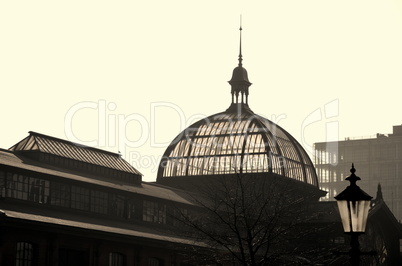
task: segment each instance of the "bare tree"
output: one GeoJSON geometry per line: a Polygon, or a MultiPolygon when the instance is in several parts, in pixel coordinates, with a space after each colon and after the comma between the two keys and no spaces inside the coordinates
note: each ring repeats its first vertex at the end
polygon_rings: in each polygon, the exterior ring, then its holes
{"type": "Polygon", "coordinates": [[[296,244],[300,238],[305,237],[312,232],[306,224],[317,215],[309,210],[310,202],[317,200],[317,195],[313,192],[300,185],[297,181],[278,176],[252,175],[238,174],[236,175],[226,175],[214,177],[213,181],[209,181],[197,187],[196,193],[191,194],[192,199],[198,207],[195,211],[179,210],[176,219],[182,223],[187,235],[197,241],[205,243],[219,252],[217,258],[210,257],[207,259],[224,264],[232,263],[244,265],[264,265],[276,263],[286,264],[286,260],[291,264],[298,260],[298,265],[310,263],[302,255],[302,249],[296,244]]]}

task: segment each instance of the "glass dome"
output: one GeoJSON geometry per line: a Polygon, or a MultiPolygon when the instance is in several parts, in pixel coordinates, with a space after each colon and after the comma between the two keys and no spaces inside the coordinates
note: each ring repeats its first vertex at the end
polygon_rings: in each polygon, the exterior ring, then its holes
{"type": "Polygon", "coordinates": [[[287,132],[279,126],[267,119],[253,113],[244,103],[234,103],[227,111],[210,116],[195,123],[179,134],[166,150],[159,167],[158,178],[184,176],[194,176],[248,173],[273,173],[313,185],[318,186],[315,169],[308,155],[298,142],[287,132]]]}
{"type": "Polygon", "coordinates": [[[313,165],[308,155],[302,147],[288,132],[269,120],[253,113],[248,105],[249,88],[251,84],[248,78],[248,74],[242,63],[241,40],[241,27],[240,30],[240,44],[238,66],[233,70],[232,77],[230,81],[232,102],[229,108],[224,112],[210,116],[195,123],[179,134],[167,148],[159,166],[157,182],[162,182],[175,179],[174,177],[201,176],[206,176],[245,173],[270,173],[286,177],[318,187],[318,179],[313,165]]]}

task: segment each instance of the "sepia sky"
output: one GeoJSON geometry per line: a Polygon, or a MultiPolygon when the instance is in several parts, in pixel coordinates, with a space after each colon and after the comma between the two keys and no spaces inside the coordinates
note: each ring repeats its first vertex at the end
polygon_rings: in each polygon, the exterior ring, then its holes
{"type": "Polygon", "coordinates": [[[327,1],[320,0],[256,1],[191,1],[187,0],[123,1],[39,1],[1,1],[0,6],[0,129],[0,147],[7,149],[33,131],[116,152],[121,152],[124,158],[143,173],[145,181],[155,181],[158,162],[168,144],[183,129],[199,119],[227,109],[231,101],[229,81],[233,69],[237,64],[239,44],[239,18],[241,13],[243,24],[243,63],[253,84],[250,88],[249,105],[254,112],[264,116],[286,129],[310,152],[314,142],[351,138],[372,137],[377,133],[391,133],[393,125],[402,125],[402,0],[349,0],[327,1]]]}

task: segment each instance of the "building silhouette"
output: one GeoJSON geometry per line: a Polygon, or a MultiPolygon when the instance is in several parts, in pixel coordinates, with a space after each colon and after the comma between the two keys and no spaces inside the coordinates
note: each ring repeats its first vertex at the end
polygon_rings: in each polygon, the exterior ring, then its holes
{"type": "MultiPolygon", "coordinates": [[[[317,203],[318,199],[328,197],[327,187],[321,185],[321,181],[316,174],[315,167],[304,149],[287,131],[269,120],[256,114],[251,110],[248,98],[251,84],[247,71],[243,66],[240,34],[240,46],[238,64],[234,69],[229,83],[231,87],[231,102],[228,108],[223,112],[212,115],[193,124],[180,133],[171,143],[166,150],[161,160],[158,172],[157,183],[165,186],[196,191],[205,184],[224,177],[232,177],[235,181],[238,174],[251,179],[256,178],[293,181],[289,185],[289,193],[302,193],[303,197],[311,197],[308,204],[313,209],[324,209],[322,220],[334,222],[335,217],[329,214],[337,211],[332,203],[317,203]]],[[[401,228],[384,202],[380,186],[368,194],[377,195],[372,205],[370,228],[372,239],[379,237],[374,242],[380,245],[372,248],[380,250],[378,260],[388,263],[393,260],[386,260],[387,254],[393,253],[398,259],[401,228]],[[390,228],[380,228],[380,224],[388,224],[390,228]],[[395,239],[386,244],[394,233],[395,239]]],[[[344,237],[339,236],[339,227],[333,236],[326,235],[334,241],[344,241],[344,237]]],[[[339,184],[339,193],[348,185],[343,182],[339,184]]],[[[364,181],[366,171],[358,171],[364,181]]],[[[367,165],[357,161],[362,169],[367,165]]],[[[346,168],[349,172],[352,162],[346,168]]],[[[400,260],[396,259],[390,264],[400,260]]],[[[312,243],[304,243],[308,246],[312,243]]]]}
{"type": "Polygon", "coordinates": [[[361,188],[371,195],[375,195],[380,183],[384,200],[395,216],[400,222],[402,219],[402,125],[393,126],[393,133],[388,135],[380,134],[373,138],[355,139],[348,138],[344,141],[332,142],[322,142],[314,144],[315,164],[321,189],[329,191],[324,200],[334,200],[334,198],[344,187],[344,179],[348,174],[351,163],[353,162],[359,165],[359,169],[360,175],[365,177],[360,183],[361,188]]]}
{"type": "Polygon", "coordinates": [[[85,146],[31,131],[29,135],[8,150],[0,149],[0,231],[0,265],[165,265],[178,264],[179,258],[174,256],[176,248],[186,244],[185,240],[171,234],[169,229],[174,223],[167,214],[173,206],[190,206],[190,202],[174,190],[164,188],[154,184],[141,182],[142,175],[117,154],[85,146]]]}
{"type": "MultiPolygon", "coordinates": [[[[156,183],[143,182],[141,173],[125,161],[120,155],[34,132],[8,149],[0,149],[0,265],[85,265],[104,266],[146,265],[151,266],[212,264],[204,258],[220,257],[222,265],[234,265],[233,260],[224,260],[229,254],[219,246],[213,245],[201,238],[188,238],[177,214],[190,213],[189,218],[197,220],[203,213],[208,202],[200,197],[197,190],[222,178],[233,184],[240,177],[250,182],[261,181],[265,184],[278,183],[282,189],[280,197],[294,199],[295,195],[304,200],[303,207],[315,217],[301,222],[296,229],[311,229],[303,237],[279,244],[274,248],[286,251],[300,249],[304,257],[297,257],[299,265],[318,263],[330,265],[344,265],[348,256],[336,257],[331,251],[347,250],[348,246],[334,202],[320,202],[318,198],[325,197],[326,191],[320,189],[320,182],[312,162],[303,148],[287,131],[265,118],[257,115],[250,109],[248,100],[250,83],[247,72],[242,63],[242,53],[240,44],[239,62],[229,82],[231,86],[231,102],[227,110],[196,122],[177,136],[167,148],[160,164],[156,183]]],[[[376,262],[380,265],[400,265],[399,241],[402,234],[400,225],[390,211],[379,190],[376,198],[372,203],[363,247],[376,250],[378,255],[367,260],[372,264],[376,262]]],[[[361,177],[365,179],[364,166],[355,162],[361,177]]],[[[264,190],[262,196],[275,195],[276,190],[264,190]]],[[[291,212],[286,223],[293,222],[291,212]]]]}
{"type": "Polygon", "coordinates": [[[226,111],[212,115],[195,123],[187,128],[176,137],[166,150],[161,160],[156,182],[167,185],[183,185],[187,182],[197,182],[200,176],[233,175],[237,173],[251,175],[266,175],[295,180],[295,184],[302,186],[307,190],[314,191],[318,199],[326,193],[319,190],[317,176],[312,162],[304,149],[291,134],[273,122],[254,113],[249,107],[248,100],[250,83],[247,71],[243,66],[242,61],[241,38],[238,65],[234,68],[231,80],[228,82],[231,86],[231,103],[226,111]]]}

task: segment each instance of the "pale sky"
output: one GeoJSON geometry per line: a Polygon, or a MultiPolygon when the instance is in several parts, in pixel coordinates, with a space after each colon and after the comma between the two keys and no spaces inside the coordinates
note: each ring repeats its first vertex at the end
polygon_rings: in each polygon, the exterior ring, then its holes
{"type": "Polygon", "coordinates": [[[380,133],[391,133],[393,125],[402,124],[402,0],[353,1],[349,0],[227,1],[156,0],[151,1],[0,1],[0,84],[1,94],[0,117],[0,147],[7,149],[33,131],[116,152],[120,151],[125,159],[143,173],[145,181],[154,181],[159,160],[170,141],[187,126],[201,118],[227,109],[231,101],[229,81],[233,69],[237,64],[239,40],[239,18],[242,13],[243,29],[243,63],[253,84],[250,88],[249,105],[253,111],[277,123],[290,133],[310,152],[312,143],[354,137],[368,137],[380,133]]]}

